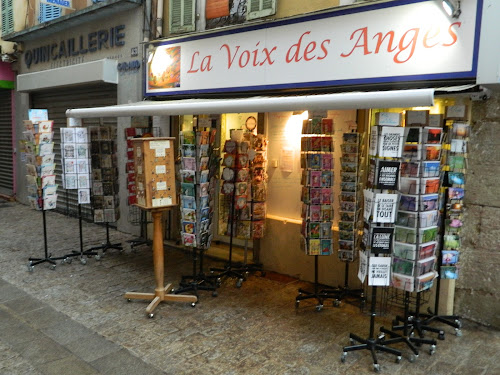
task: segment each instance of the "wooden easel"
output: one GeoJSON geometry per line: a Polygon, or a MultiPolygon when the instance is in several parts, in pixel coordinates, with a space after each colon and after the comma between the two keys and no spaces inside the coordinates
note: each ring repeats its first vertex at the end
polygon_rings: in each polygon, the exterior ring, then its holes
{"type": "Polygon", "coordinates": [[[146,307],[146,312],[149,318],[153,318],[154,314],[153,312],[160,302],[168,301],[183,302],[190,302],[193,307],[195,306],[198,299],[195,295],[180,295],[168,293],[171,289],[172,284],[170,283],[164,286],[164,259],[163,236],[162,224],[161,220],[163,211],[167,210],[167,208],[159,208],[157,209],[152,209],[151,211],[153,219],[153,256],[155,280],[156,285],[154,293],[148,293],[128,292],[123,296],[129,300],[134,299],[140,299],[151,300],[150,304],[146,307]]]}

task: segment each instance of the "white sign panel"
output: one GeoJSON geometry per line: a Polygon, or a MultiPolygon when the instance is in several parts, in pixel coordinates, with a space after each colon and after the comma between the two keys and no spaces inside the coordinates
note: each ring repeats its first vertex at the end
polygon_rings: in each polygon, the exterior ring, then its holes
{"type": "Polygon", "coordinates": [[[373,286],[390,286],[390,279],[391,257],[369,257],[368,281],[368,285],[373,286]]]}
{"type": "Polygon", "coordinates": [[[318,14],[267,25],[257,25],[235,30],[186,37],[154,44],[155,48],[149,57],[147,66],[146,95],[168,95],[194,92],[249,91],[254,90],[375,83],[401,81],[475,77],[476,33],[477,0],[463,1],[461,5],[462,13],[459,19],[451,18],[444,12],[440,1],[423,0],[410,3],[388,2],[345,10],[334,10],[329,13],[318,14]]]}

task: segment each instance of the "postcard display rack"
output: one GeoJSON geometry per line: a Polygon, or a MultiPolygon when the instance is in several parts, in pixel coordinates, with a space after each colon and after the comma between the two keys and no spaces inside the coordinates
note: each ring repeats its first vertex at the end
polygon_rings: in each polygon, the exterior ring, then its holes
{"type": "Polygon", "coordinates": [[[108,249],[114,249],[122,251],[124,247],[119,243],[111,243],[109,235],[109,229],[110,223],[114,223],[119,219],[120,215],[118,193],[118,180],[116,150],[116,127],[112,126],[89,126],[91,174],[92,200],[94,223],[105,223],[106,231],[106,241],[99,246],[92,247],[88,251],[94,251],[101,250],[104,255],[108,249]]]}
{"type": "Polygon", "coordinates": [[[136,299],[152,300],[146,309],[147,316],[153,319],[153,312],[160,302],[169,301],[188,302],[195,306],[198,297],[190,295],[177,295],[169,292],[173,289],[170,283],[164,286],[164,253],[162,219],[163,212],[177,205],[174,154],[174,138],[168,137],[150,137],[132,139],[134,155],[137,204],[141,209],[150,211],[153,219],[153,260],[155,279],[155,293],[147,293],[127,292],[124,296],[127,300],[136,299]]]}
{"type": "Polygon", "coordinates": [[[351,289],[348,284],[349,274],[349,266],[356,258],[356,250],[360,245],[361,239],[359,235],[361,221],[362,199],[360,190],[361,182],[364,171],[364,153],[363,149],[365,143],[362,134],[355,132],[343,133],[343,143],[341,147],[342,154],[341,159],[341,193],[339,197],[340,205],[339,238],[339,243],[338,258],[345,263],[344,280],[344,285],[337,288],[332,291],[338,295],[334,303],[337,307],[341,300],[347,297],[352,297],[359,299],[361,309],[365,305],[364,288],[355,289],[351,289]]]}
{"type": "Polygon", "coordinates": [[[228,263],[222,268],[211,268],[211,272],[219,272],[216,275],[217,283],[221,282],[222,278],[233,277],[237,279],[236,287],[240,288],[248,271],[260,270],[260,264],[251,265],[247,264],[233,264],[232,257],[233,241],[234,237],[246,240],[263,238],[265,226],[267,191],[267,138],[261,134],[255,134],[251,132],[233,131],[231,138],[225,142],[223,152],[221,182],[221,190],[219,216],[221,221],[218,227],[227,228],[226,234],[230,236],[228,263]]]}
{"type": "Polygon", "coordinates": [[[64,256],[63,261],[70,264],[72,257],[79,256],[81,264],[86,264],[86,260],[83,256],[95,256],[96,260],[100,260],[100,255],[92,249],[84,251],[83,246],[82,217],[81,204],[91,204],[91,179],[92,169],[90,159],[90,141],[87,128],[79,126],[73,127],[60,127],[61,151],[62,175],[63,187],[67,190],[77,190],[80,246],[80,252],[73,251],[73,252],[64,256]]]}
{"type": "Polygon", "coordinates": [[[388,346],[400,342],[404,342],[411,346],[410,342],[405,338],[395,337],[385,340],[385,333],[375,337],[375,327],[377,288],[381,286],[390,286],[390,273],[391,255],[398,198],[397,190],[400,161],[403,145],[403,137],[404,129],[401,125],[401,115],[397,113],[380,112],[375,115],[375,123],[371,128],[369,151],[370,157],[366,188],[363,192],[364,200],[363,212],[364,226],[362,246],[365,250],[360,252],[360,262],[358,276],[362,282],[368,277],[368,284],[371,288],[371,300],[369,337],[365,339],[352,333],[349,336],[351,346],[344,346],[340,361],[345,362],[348,352],[360,350],[369,350],[372,356],[374,369],[377,373],[380,369],[376,352],[380,351],[395,355],[397,364],[402,358],[402,352],[388,346]]]}
{"type": "MultiPolygon", "coordinates": [[[[446,107],[445,118],[445,131],[443,143],[442,184],[440,199],[440,206],[442,214],[439,246],[440,250],[437,257],[437,265],[439,269],[439,276],[436,280],[436,288],[434,306],[434,312],[430,309],[425,314],[415,314],[419,317],[417,321],[423,329],[429,330],[429,324],[436,322],[445,324],[454,328],[456,337],[462,335],[461,329],[462,325],[460,316],[454,315],[439,315],[439,304],[441,279],[458,279],[459,270],[460,230],[463,224],[463,200],[465,193],[464,187],[467,164],[468,143],[471,125],[467,122],[468,114],[466,105],[455,105],[446,107]]],[[[438,338],[444,339],[444,331],[433,328],[434,332],[438,332],[438,338]]]]}
{"type": "Polygon", "coordinates": [[[210,247],[213,236],[212,224],[217,170],[219,166],[219,158],[214,149],[216,137],[216,129],[206,128],[201,128],[194,131],[182,131],[179,136],[180,141],[181,169],[179,173],[180,185],[181,234],[183,246],[192,248],[193,258],[193,271],[192,275],[182,277],[179,288],[175,289],[176,294],[192,291],[198,296],[198,290],[205,290],[212,291],[212,296],[217,296],[216,287],[214,277],[206,276],[203,269],[204,252],[210,247]],[[199,270],[196,266],[199,258],[199,270]]]}
{"type": "Polygon", "coordinates": [[[47,110],[30,110],[29,115],[30,120],[24,120],[24,147],[26,154],[26,160],[28,200],[32,209],[42,211],[44,243],[44,258],[32,257],[29,258],[28,269],[30,272],[34,270],[34,266],[45,262],[49,262],[51,270],[56,268],[56,260],[62,259],[62,257],[53,257],[48,253],[46,221],[46,217],[45,210],[56,209],[57,199],[57,190],[58,186],[55,182],[55,166],[53,149],[54,145],[53,140],[53,121],[47,119],[47,110]]]}
{"type": "Polygon", "coordinates": [[[329,299],[337,300],[337,294],[326,290],[319,290],[318,275],[318,256],[328,256],[333,254],[332,226],[333,222],[333,205],[334,161],[333,157],[334,145],[333,139],[334,131],[334,124],[333,119],[313,116],[303,121],[301,144],[302,191],[301,195],[302,205],[301,245],[306,254],[314,256],[314,290],[310,291],[299,288],[295,305],[297,309],[301,300],[314,299],[319,303],[315,306],[318,311],[322,309],[324,300],[329,299]]]}

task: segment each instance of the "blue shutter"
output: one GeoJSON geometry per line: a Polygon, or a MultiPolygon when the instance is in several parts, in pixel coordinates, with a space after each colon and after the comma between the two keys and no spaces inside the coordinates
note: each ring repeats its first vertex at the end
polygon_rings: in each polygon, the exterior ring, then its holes
{"type": "Polygon", "coordinates": [[[55,19],[61,16],[63,10],[59,7],[42,3],[40,3],[40,13],[39,22],[42,23],[50,21],[55,19]]]}

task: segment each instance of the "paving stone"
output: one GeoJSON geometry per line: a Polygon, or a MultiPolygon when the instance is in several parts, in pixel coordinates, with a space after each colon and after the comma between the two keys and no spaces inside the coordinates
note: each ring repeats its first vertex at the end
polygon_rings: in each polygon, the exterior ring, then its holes
{"type": "Polygon", "coordinates": [[[47,375],[75,374],[76,375],[90,375],[99,374],[99,371],[91,366],[86,362],[82,360],[75,356],[72,356],[42,364],[38,367],[41,373],[47,375]]]}
{"type": "Polygon", "coordinates": [[[119,351],[109,354],[91,362],[92,366],[98,369],[102,373],[109,375],[123,375],[123,369],[127,369],[127,373],[137,375],[156,375],[165,374],[165,372],[159,370],[145,363],[139,359],[133,356],[126,350],[124,349],[119,351]]]}
{"type": "Polygon", "coordinates": [[[97,334],[92,334],[81,338],[74,339],[73,341],[67,342],[65,346],[73,353],[87,362],[91,362],[103,357],[119,351],[121,347],[117,345],[97,334]]]}

